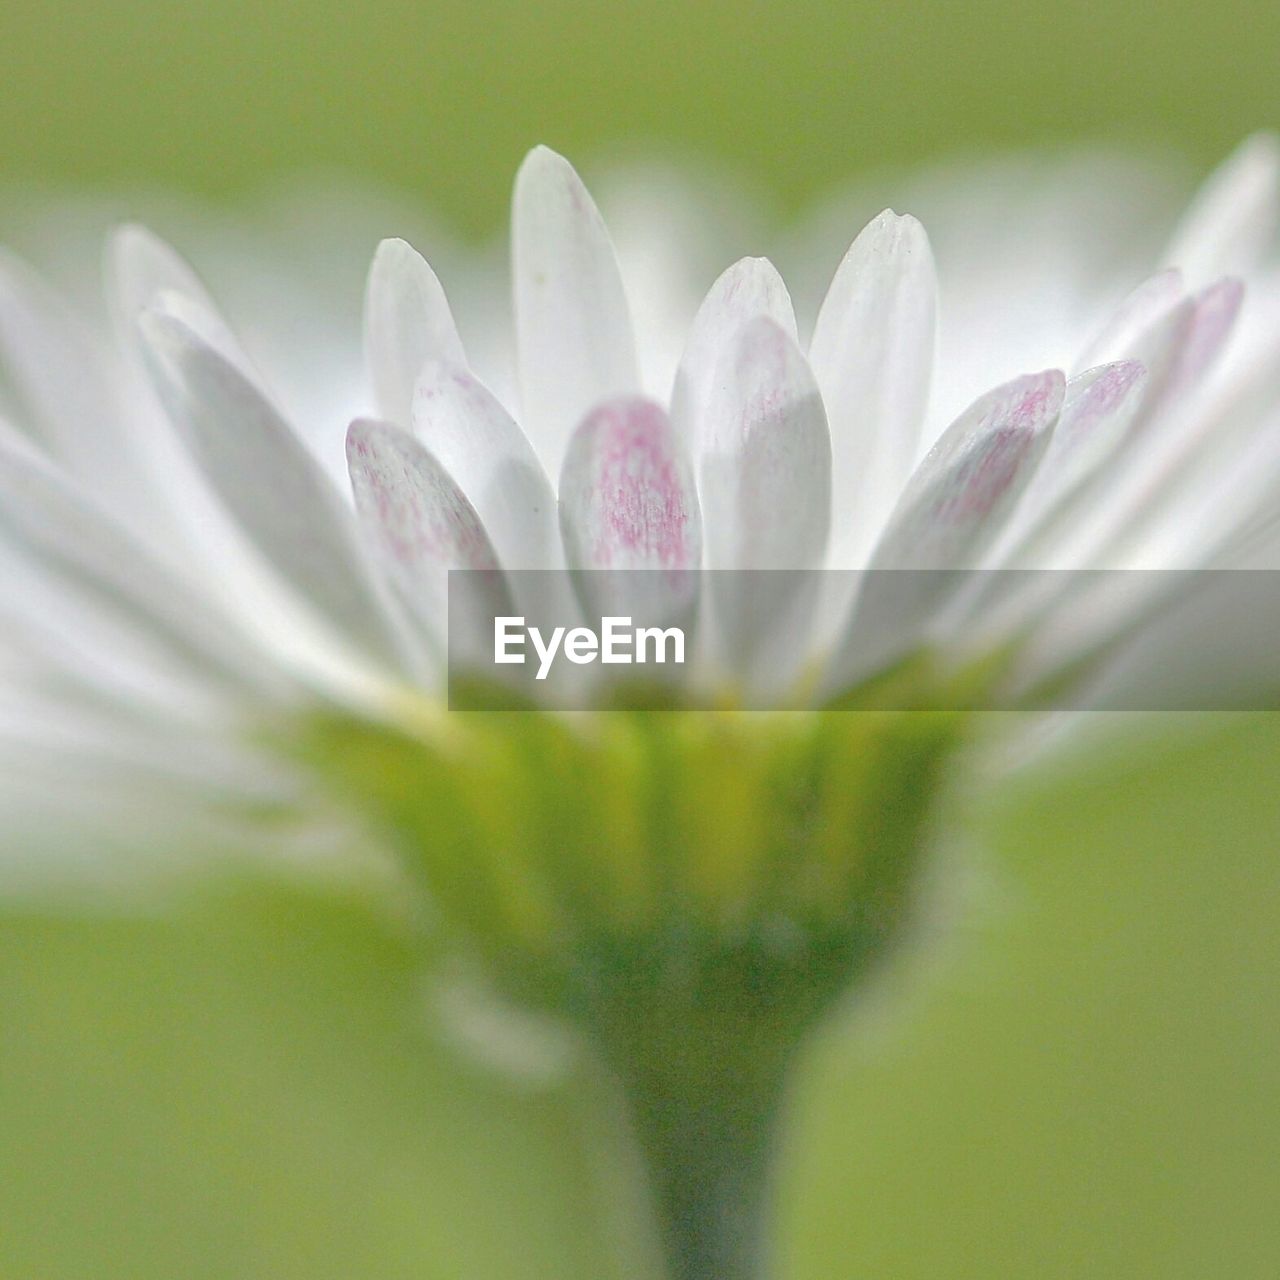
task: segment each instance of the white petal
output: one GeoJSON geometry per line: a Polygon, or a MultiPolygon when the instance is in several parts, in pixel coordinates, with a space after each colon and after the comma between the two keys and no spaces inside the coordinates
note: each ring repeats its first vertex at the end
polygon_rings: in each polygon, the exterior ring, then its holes
{"type": "Polygon", "coordinates": [[[1193,298],[1184,298],[1129,345],[1129,355],[1147,369],[1136,414],[1113,454],[1087,477],[1072,508],[1078,518],[1056,522],[1051,541],[1036,550],[1036,567],[1060,569],[1127,567],[1124,549],[1159,507],[1189,449],[1206,438],[1206,425],[1214,418],[1196,409],[1190,397],[1206,367],[1222,349],[1240,302],[1238,282],[1223,281],[1193,298]]]}
{"type": "Polygon", "coordinates": [[[707,406],[705,452],[698,471],[709,569],[805,569],[819,566],[825,550],[831,515],[831,449],[823,403],[814,376],[793,338],[775,322],[762,316],[742,328],[722,355],[707,406]]]}
{"type": "Polygon", "coordinates": [[[1164,262],[1181,268],[1192,285],[1202,284],[1224,274],[1246,274],[1256,268],[1273,244],[1280,215],[1280,138],[1263,132],[1246,140],[1205,183],[1182,219],[1164,253],[1164,262]]]}
{"type": "MultiPolygon", "coordinates": [[[[1158,384],[1156,397],[1136,383],[1119,409],[1121,423],[1128,419],[1116,446],[1105,451],[1101,465],[1092,465],[1071,495],[1031,538],[1024,564],[1059,570],[1184,568],[1196,565],[1257,509],[1250,493],[1265,494],[1273,473],[1266,469],[1267,423],[1257,404],[1223,406],[1221,413],[1183,412],[1176,393],[1217,352],[1239,300],[1232,282],[1225,282],[1179,304],[1169,322],[1158,323],[1145,345],[1158,384]],[[1244,452],[1254,457],[1254,474],[1240,466],[1244,452]],[[1137,390],[1137,414],[1131,411],[1137,390]]],[[[1000,583],[1000,601],[990,592],[979,615],[989,625],[1024,630],[1039,629],[1066,653],[1145,607],[1146,600],[1162,591],[1157,574],[1016,575],[1000,583]]],[[[1059,433],[1072,434],[1071,405],[1064,409],[1036,488],[1058,448],[1059,433]]],[[[1116,421],[1101,424],[1106,435],[1115,435],[1116,421]]]]}
{"type": "Polygon", "coordinates": [[[494,572],[499,565],[478,513],[435,457],[408,433],[391,424],[362,420],[352,423],[347,439],[347,454],[357,511],[379,558],[437,644],[446,643],[449,569],[494,572]]]}
{"type": "Polygon", "coordinates": [[[136,339],[137,324],[143,312],[166,294],[166,309],[182,318],[204,341],[237,366],[251,373],[252,365],[197,274],[175,249],[148,229],[138,224],[123,224],[112,233],[107,242],[105,268],[108,299],[120,339],[131,345],[136,339]]]}
{"type": "Polygon", "coordinates": [[[221,683],[261,689],[272,685],[254,649],[235,633],[228,618],[152,556],[150,549],[113,520],[89,493],[82,491],[7,428],[0,432],[0,529],[10,530],[37,556],[43,571],[63,590],[122,617],[133,628],[165,646],[176,659],[221,683]]]}
{"type": "Polygon", "coordinates": [[[188,437],[206,476],[229,510],[281,577],[346,636],[383,660],[402,661],[406,652],[392,602],[373,572],[355,525],[354,517],[316,460],[264,395],[241,372],[175,317],[153,311],[144,314],[141,328],[154,360],[156,379],[188,437]]]}
{"type": "Polygon", "coordinates": [[[1130,293],[1080,355],[1075,367],[1082,371],[1129,357],[1136,342],[1158,322],[1168,315],[1185,296],[1182,274],[1177,268],[1168,268],[1146,280],[1130,293]]]}
{"type": "Polygon", "coordinates": [[[1142,363],[1149,373],[1130,446],[1144,455],[1125,458],[1124,466],[1131,475],[1150,470],[1161,451],[1178,449],[1185,429],[1194,429],[1197,415],[1184,412],[1200,389],[1200,384],[1223,351],[1240,312],[1244,289],[1238,280],[1228,279],[1215,283],[1194,296],[1181,301],[1132,344],[1130,358],[1142,363]]]}
{"type": "Polygon", "coordinates": [[[698,506],[690,465],[663,409],[651,401],[635,397],[608,402],[594,410],[576,430],[565,457],[560,486],[560,512],[567,559],[571,568],[597,570],[696,570],[701,559],[701,532],[698,506]]]}
{"type": "MultiPolygon", "coordinates": [[[[1145,511],[1140,540],[1130,551],[1131,562],[1142,568],[1178,569],[1218,562],[1233,567],[1229,553],[1247,539],[1240,536],[1280,514],[1280,406],[1273,406],[1271,413],[1223,450],[1208,448],[1179,468],[1145,511]]],[[[1212,434],[1225,436],[1236,424],[1220,423],[1226,429],[1212,434]]],[[[1273,561],[1265,566],[1274,573],[1273,561]]]]}
{"type": "Polygon", "coordinates": [[[1137,361],[1148,370],[1143,403],[1139,412],[1139,430],[1193,389],[1221,353],[1239,314],[1244,289],[1238,280],[1224,278],[1191,297],[1183,297],[1166,308],[1152,307],[1149,322],[1144,328],[1135,322],[1121,340],[1109,345],[1117,359],[1137,361]]]}
{"type": "Polygon", "coordinates": [[[686,442],[692,456],[698,458],[703,446],[703,426],[719,360],[730,341],[745,324],[759,316],[767,316],[798,343],[797,326],[791,300],[785,284],[773,264],[763,258],[744,258],[724,271],[709,290],[690,327],[672,393],[672,423],[679,437],[686,442]]]}
{"type": "Polygon", "coordinates": [[[1240,280],[1228,277],[1210,285],[1192,298],[1193,314],[1186,341],[1179,355],[1173,385],[1166,389],[1166,394],[1186,391],[1202,378],[1224,349],[1239,316],[1244,296],[1244,286],[1240,280]]]}
{"type": "Polygon", "coordinates": [[[378,246],[366,285],[364,323],[365,362],[373,387],[378,412],[388,420],[407,427],[411,415],[415,384],[427,361],[443,361],[466,369],[466,358],[444,290],[431,267],[410,245],[399,239],[387,239],[378,246]]]}
{"type": "Polygon", "coordinates": [[[1196,565],[1214,548],[1257,520],[1257,504],[1249,496],[1260,486],[1261,504],[1275,504],[1275,491],[1269,486],[1274,467],[1265,460],[1276,454],[1280,428],[1280,399],[1273,384],[1264,395],[1249,387],[1183,419],[1157,420],[1125,461],[1124,473],[1107,493],[1093,541],[1085,550],[1093,561],[1110,567],[1179,568],[1196,565]]]}
{"type": "Polygon", "coordinates": [[[1183,297],[1167,310],[1156,317],[1146,329],[1136,333],[1119,353],[1120,357],[1141,363],[1148,373],[1142,417],[1148,419],[1174,377],[1181,353],[1189,340],[1195,314],[1195,305],[1191,297],[1183,297]]]}
{"type": "Polygon", "coordinates": [[[740,571],[733,574],[713,574],[705,639],[710,660],[743,678],[749,688],[768,695],[785,683],[803,660],[813,618],[815,576],[792,572],[820,568],[826,548],[831,516],[831,447],[822,399],[810,368],[791,335],[771,319],[760,316],[741,329],[721,357],[706,410],[705,451],[698,468],[708,569],[740,571]]]}
{"type": "MultiPolygon", "coordinates": [[[[124,223],[108,237],[105,256],[106,295],[119,344],[132,359],[130,371],[137,380],[128,404],[131,437],[144,439],[148,474],[142,486],[160,493],[175,536],[165,538],[183,557],[202,553],[214,566],[210,571],[229,598],[243,598],[241,614],[250,613],[262,624],[275,609],[259,600],[249,604],[256,590],[274,594],[252,567],[245,563],[245,552],[185,444],[165,416],[146,380],[146,353],[141,349],[140,318],[150,307],[172,315],[254,382],[260,381],[257,370],[195,271],[170,245],[142,225],[124,223]]],[[[281,618],[277,633],[293,628],[281,618]]]]}
{"type": "Polygon", "coordinates": [[[58,689],[59,697],[74,702],[91,701],[132,719],[159,716],[201,721],[206,730],[221,706],[225,710],[229,692],[244,695],[245,687],[231,691],[226,675],[145,609],[75,577],[72,572],[0,537],[0,573],[6,589],[0,600],[0,625],[10,646],[40,671],[40,680],[58,689]]]}
{"type": "Polygon", "coordinates": [[[145,423],[131,421],[123,403],[121,379],[102,346],[69,307],[27,265],[7,254],[0,254],[0,357],[28,414],[54,456],[111,504],[115,512],[139,531],[158,515],[148,487],[140,480],[145,474],[145,423]]]}
{"type": "MultiPolygon", "coordinates": [[[[1247,568],[1236,556],[1245,548],[1237,536],[1255,527],[1259,516],[1277,511],[1280,494],[1280,405],[1269,415],[1253,419],[1242,431],[1240,423],[1228,419],[1211,423],[1204,436],[1225,441],[1226,448],[1206,447],[1202,456],[1155,477],[1123,526],[1123,547],[1109,549],[1114,572],[1054,575],[1062,579],[1028,618],[1034,647],[1028,655],[1028,673],[1039,679],[1117,646],[1142,625],[1187,627],[1187,616],[1176,617],[1178,608],[1206,590],[1220,594],[1225,579],[1239,576],[1234,608],[1248,598],[1247,574],[1219,573],[1216,586],[1211,575],[1199,576],[1194,570],[1247,568]]],[[[1240,637],[1215,631],[1201,636],[1201,661],[1219,660],[1240,637]]],[[[1277,561],[1268,557],[1258,566],[1273,575],[1277,561]]],[[[1269,620],[1253,618],[1258,641],[1267,638],[1256,626],[1269,620]]],[[[1228,611],[1222,622],[1239,624],[1239,616],[1228,611]]],[[[1185,654],[1187,635],[1180,635],[1178,649],[1185,654]]]]}
{"type": "Polygon", "coordinates": [[[446,470],[476,510],[503,567],[516,570],[553,569],[563,562],[553,489],[527,438],[507,412],[479,381],[456,365],[432,362],[425,366],[414,392],[412,415],[414,432],[446,470]]]}
{"type": "Polygon", "coordinates": [[[517,344],[522,400],[522,420],[550,473],[557,474],[568,438],[586,414],[600,402],[640,389],[633,327],[614,250],[599,211],[568,161],[543,146],[528,155],[516,178],[512,231],[512,248],[517,344]]]}
{"type": "Polygon", "coordinates": [[[932,253],[925,231],[915,219],[886,211],[873,220],[853,242],[837,271],[819,313],[810,349],[812,367],[823,395],[830,423],[834,493],[833,548],[841,568],[854,566],[890,509],[916,458],[930,390],[935,336],[937,283],[932,253]]]}

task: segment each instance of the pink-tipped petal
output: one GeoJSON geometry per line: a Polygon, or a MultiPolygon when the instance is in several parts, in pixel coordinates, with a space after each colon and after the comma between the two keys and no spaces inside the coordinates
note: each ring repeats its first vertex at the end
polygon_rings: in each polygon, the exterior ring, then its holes
{"type": "Polygon", "coordinates": [[[664,411],[651,401],[636,397],[608,402],[591,413],[581,424],[568,447],[561,479],[560,508],[567,558],[573,569],[692,569],[698,567],[701,555],[701,524],[690,466],[664,411]]]}
{"type": "Polygon", "coordinates": [[[1175,391],[1185,391],[1194,386],[1211,368],[1225,348],[1237,321],[1244,299],[1244,285],[1239,279],[1228,277],[1209,285],[1194,297],[1192,323],[1177,365],[1175,391]]]}
{"type": "Polygon", "coordinates": [[[825,680],[831,694],[904,656],[927,639],[930,627],[957,595],[972,587],[971,579],[952,571],[977,568],[1001,531],[1042,456],[1064,401],[1065,378],[1058,370],[1021,377],[982,396],[945,433],[916,470],[870,562],[843,637],[836,648],[825,680]]]}
{"type": "Polygon", "coordinates": [[[1042,568],[1052,561],[1051,539],[1055,530],[1073,527],[1076,514],[1088,522],[1087,508],[1093,495],[1092,481],[1103,473],[1131,437],[1147,380],[1143,365],[1127,360],[1088,371],[1068,381],[1062,408],[1048,444],[987,559],[992,566],[1002,568],[1042,568]]]}
{"type": "Polygon", "coordinates": [[[1021,505],[1028,519],[1037,520],[1050,513],[1114,455],[1128,434],[1140,406],[1147,377],[1144,367],[1136,361],[1121,361],[1087,371],[1068,382],[1063,407],[1044,456],[1024,494],[1021,505]]]}
{"type": "Polygon", "coordinates": [[[1185,486],[1194,487],[1201,472],[1213,466],[1212,457],[1235,449],[1241,430],[1247,432],[1266,416],[1268,400],[1275,402],[1267,380],[1251,385],[1249,379],[1217,386],[1211,377],[1232,333],[1242,300],[1242,288],[1237,280],[1223,280],[1180,304],[1174,324],[1165,324],[1146,344],[1149,377],[1136,420],[1114,462],[1089,488],[1090,519],[1076,524],[1071,541],[1060,553],[1067,563],[1123,568],[1131,551],[1179,500],[1178,495],[1185,486]]]}
{"type": "Polygon", "coordinates": [[[497,558],[477,512],[438,460],[407,433],[391,424],[359,419],[347,432],[347,455],[357,507],[363,521],[376,529],[380,546],[401,571],[412,573],[424,566],[473,570],[497,569],[497,558]]]}
{"type": "Polygon", "coordinates": [[[351,425],[347,438],[347,458],[358,515],[378,559],[435,642],[443,646],[446,638],[449,569],[496,572],[498,560],[478,513],[437,459],[408,433],[392,424],[360,419],[351,425]]]}
{"type": "Polygon", "coordinates": [[[577,575],[578,596],[589,613],[636,615],[650,625],[687,614],[697,597],[696,573],[701,561],[701,520],[691,467],[663,409],[643,398],[630,397],[605,403],[590,414],[578,428],[567,451],[560,486],[560,514],[567,562],[571,569],[607,571],[577,575]],[[637,577],[624,572],[634,570],[649,571],[637,577]]]}
{"type": "MultiPolygon", "coordinates": [[[[1070,541],[1075,528],[1091,519],[1097,482],[1107,476],[1115,458],[1131,437],[1146,381],[1146,371],[1137,362],[1120,362],[1090,370],[1068,381],[1062,409],[1048,445],[1001,534],[984,559],[984,565],[994,570],[1036,570],[1059,564],[1062,540],[1070,541]]],[[[1044,593],[1053,587],[1051,578],[1017,572],[993,572],[980,575],[966,585],[966,600],[957,607],[957,615],[995,635],[998,628],[1014,631],[1044,602],[1044,593]]]]}
{"type": "Polygon", "coordinates": [[[913,475],[870,562],[871,569],[944,569],[972,566],[994,536],[1038,463],[1063,403],[1066,381],[1059,370],[1021,377],[983,396],[944,433],[913,475]]]}
{"type": "Polygon", "coordinates": [[[1173,408],[1206,375],[1222,352],[1232,332],[1242,304],[1244,288],[1238,280],[1227,278],[1212,284],[1194,296],[1177,298],[1170,306],[1152,306],[1145,327],[1135,321],[1110,347],[1116,358],[1140,363],[1148,373],[1134,434],[1142,434],[1147,425],[1173,408]]]}

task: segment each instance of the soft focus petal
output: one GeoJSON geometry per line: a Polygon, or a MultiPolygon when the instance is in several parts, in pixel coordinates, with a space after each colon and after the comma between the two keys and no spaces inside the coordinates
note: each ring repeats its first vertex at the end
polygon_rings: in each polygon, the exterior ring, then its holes
{"type": "Polygon", "coordinates": [[[517,175],[514,198],[512,240],[515,313],[523,422],[550,473],[557,474],[568,439],[583,417],[601,401],[639,390],[635,342],[629,310],[614,250],[600,213],[572,167],[562,157],[542,146],[529,154],[517,175]]]}
{"type": "Polygon", "coordinates": [[[1148,371],[1139,422],[1149,422],[1165,409],[1176,406],[1193,389],[1221,353],[1238,316],[1244,292],[1239,281],[1230,278],[1218,281],[1193,296],[1182,295],[1176,273],[1161,273],[1131,295],[1106,330],[1086,351],[1085,358],[1101,357],[1109,361],[1136,361],[1148,371]]]}
{"type": "MultiPolygon", "coordinates": [[[[1087,490],[1088,506],[1080,518],[1065,525],[1055,542],[1050,564],[1064,568],[1122,568],[1129,563],[1123,550],[1166,499],[1174,473],[1197,448],[1215,449],[1214,434],[1226,445],[1225,435],[1207,430],[1218,417],[1202,410],[1192,412],[1202,379],[1221,353],[1239,311],[1241,296],[1239,283],[1228,279],[1210,287],[1195,297],[1182,300],[1132,345],[1132,354],[1148,371],[1136,417],[1109,466],[1097,474],[1087,490]]],[[[1256,411],[1240,415],[1245,425],[1256,421],[1256,411]]]]}
{"type": "Polygon", "coordinates": [[[1146,382],[1146,371],[1137,362],[1120,362],[1084,372],[1068,382],[1062,408],[1048,444],[1011,517],[983,562],[988,570],[963,582],[955,600],[947,604],[947,624],[989,644],[1001,643],[1010,636],[1022,632],[1053,603],[1053,597],[1069,592],[1070,581],[1054,573],[1036,572],[1062,563],[1061,545],[1078,522],[1089,522],[1097,477],[1104,476],[1133,430],[1146,382]]]}
{"type": "Polygon", "coordinates": [[[261,552],[291,586],[342,634],[397,667],[405,659],[404,641],[389,598],[374,575],[356,529],[353,515],[316,461],[260,390],[229,362],[176,318],[154,311],[143,316],[143,332],[153,354],[157,376],[178,418],[186,427],[193,450],[211,484],[261,552]]]}
{"type": "Polygon", "coordinates": [[[0,536],[0,574],[6,589],[0,600],[0,624],[7,648],[39,667],[41,684],[58,688],[59,700],[67,705],[109,707],[123,719],[178,720],[203,734],[228,704],[228,695],[243,697],[249,690],[232,679],[136,600],[117,599],[111,591],[78,580],[71,568],[0,536]]]}
{"type": "Polygon", "coordinates": [[[1184,216],[1163,253],[1164,264],[1180,268],[1193,287],[1225,274],[1246,274],[1257,267],[1273,246],[1280,217],[1280,139],[1271,134],[1258,134],[1248,139],[1206,182],[1184,216]]]}
{"type": "Polygon", "coordinates": [[[1238,318],[1244,298],[1244,285],[1239,279],[1228,277],[1206,287],[1193,297],[1193,315],[1186,341],[1180,353],[1172,385],[1164,393],[1191,393],[1196,385],[1223,352],[1238,318]]]}
{"type": "Polygon", "coordinates": [[[153,529],[163,507],[148,477],[145,454],[147,448],[146,421],[129,420],[124,411],[123,380],[106,349],[71,310],[27,265],[7,254],[0,254],[0,359],[33,425],[53,456],[98,492],[118,516],[141,533],[153,529]]]}
{"type": "Polygon", "coordinates": [[[1081,353],[1076,362],[1076,369],[1082,371],[1125,358],[1133,351],[1135,343],[1154,325],[1168,315],[1186,295],[1182,274],[1177,268],[1167,268],[1146,280],[1131,292],[1081,353]]]}
{"type": "Polygon", "coordinates": [[[427,361],[443,361],[465,369],[467,359],[444,291],[432,268],[409,244],[396,238],[383,241],[376,251],[366,285],[364,319],[365,360],[379,413],[386,419],[404,426],[410,422],[415,384],[427,361]]]}
{"type": "Polygon", "coordinates": [[[1064,400],[1064,376],[1056,370],[1020,378],[983,396],[946,431],[915,472],[872,557],[850,621],[825,680],[832,694],[905,654],[926,638],[928,625],[970,580],[958,571],[976,568],[996,538],[1043,455],[1064,400]]]}
{"type": "Polygon", "coordinates": [[[129,345],[136,341],[137,324],[144,311],[153,306],[162,295],[167,298],[166,309],[179,316],[204,342],[251,375],[253,367],[209,293],[193,269],[174,248],[144,226],[128,223],[116,228],[107,241],[105,265],[108,299],[120,338],[129,345]]]}
{"type": "MultiPolygon", "coordinates": [[[[83,490],[6,427],[0,428],[0,532],[13,536],[38,557],[45,573],[66,591],[95,602],[167,648],[177,661],[196,667],[207,677],[226,685],[262,691],[275,685],[275,675],[200,589],[199,581],[181,577],[105,511],[89,492],[83,490]]],[[[11,603],[16,593],[10,581],[5,589],[11,603]]]]}

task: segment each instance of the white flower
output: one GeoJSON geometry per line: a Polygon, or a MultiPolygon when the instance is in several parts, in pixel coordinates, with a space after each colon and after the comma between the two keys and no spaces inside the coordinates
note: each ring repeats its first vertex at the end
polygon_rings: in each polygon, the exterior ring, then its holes
{"type": "MultiPolygon", "coordinates": [[[[293,422],[191,268],[152,233],[129,225],[111,235],[107,253],[109,331],[97,331],[16,259],[0,265],[0,348],[10,376],[14,422],[0,433],[0,563],[5,571],[0,803],[104,837],[164,824],[222,801],[286,808],[298,792],[297,770],[245,736],[271,717],[338,705],[372,722],[411,723],[438,702],[445,660],[444,581],[449,567],[731,569],[1186,568],[1223,563],[1280,503],[1280,281],[1269,257],[1277,218],[1280,148],[1261,136],[1248,142],[1201,191],[1164,250],[1149,246],[1149,274],[1064,285],[1062,265],[1094,232],[1040,217],[1030,235],[988,209],[958,242],[982,248],[957,265],[964,295],[940,316],[931,242],[917,219],[885,211],[856,236],[813,318],[797,319],[785,282],[766,258],[743,258],[720,274],[681,333],[673,319],[695,283],[671,272],[680,254],[652,224],[628,285],[598,209],[566,160],[539,147],[516,178],[512,236],[517,397],[498,363],[469,357],[502,348],[494,332],[459,333],[442,282],[406,242],[383,241],[367,279],[364,348],[369,390],[328,392],[334,407],[363,395],[367,409],[346,437],[350,480],[336,476],[318,442],[329,423],[293,422]],[[966,407],[978,370],[998,379],[966,407]],[[636,333],[635,313],[661,329],[636,333]]],[[[817,697],[830,696],[927,643],[997,646],[1015,636],[1042,678],[1153,608],[1150,590],[1099,611],[1063,645],[1050,622],[1068,603],[994,579],[975,590],[861,594],[819,614],[795,668],[822,666],[817,697]]],[[[768,608],[729,589],[703,592],[703,679],[758,680],[745,656],[768,608]]],[[[298,329],[315,390],[333,386],[333,341],[314,339],[314,316],[298,329]]]]}

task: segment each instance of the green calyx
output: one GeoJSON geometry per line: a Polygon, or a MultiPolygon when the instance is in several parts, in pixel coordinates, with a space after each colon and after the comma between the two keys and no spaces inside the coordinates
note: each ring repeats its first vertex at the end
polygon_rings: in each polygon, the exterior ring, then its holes
{"type": "Polygon", "coordinates": [[[291,749],[335,795],[368,820],[393,851],[450,942],[472,955],[511,999],[557,1012],[588,1016],[617,981],[688,991],[749,992],[798,1004],[818,1003],[884,949],[906,915],[945,766],[966,722],[962,712],[862,711],[787,712],[615,710],[562,715],[532,711],[471,712],[442,716],[427,733],[338,716],[313,716],[290,734],[291,749]]]}
{"type": "MultiPolygon", "coordinates": [[[[921,699],[947,710],[899,710],[903,690],[880,683],[832,708],[799,712],[621,708],[569,714],[505,710],[432,713],[398,727],[335,714],[311,716],[280,739],[330,795],[363,816],[397,857],[439,945],[476,970],[504,1002],[571,1026],[617,1107],[609,1124],[638,1158],[662,1271],[673,1280],[737,1280],[764,1275],[775,1131],[792,1063],[808,1032],[902,934],[918,895],[947,769],[971,722],[955,696],[921,699]]],[[[919,670],[898,676],[919,685],[919,670]]]]}

